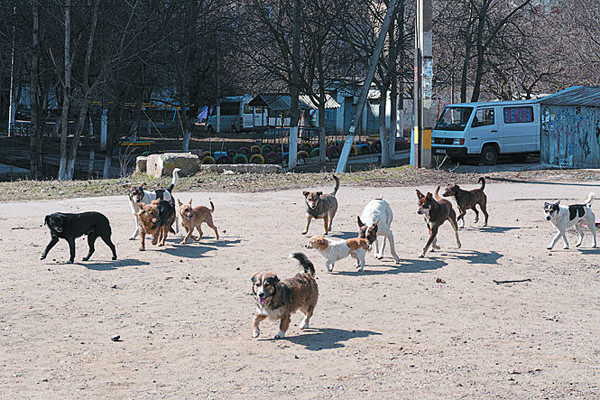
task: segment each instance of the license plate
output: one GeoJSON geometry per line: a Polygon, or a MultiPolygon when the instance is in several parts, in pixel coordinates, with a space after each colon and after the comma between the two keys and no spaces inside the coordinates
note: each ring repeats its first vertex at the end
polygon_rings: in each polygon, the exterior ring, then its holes
{"type": "Polygon", "coordinates": [[[446,149],[436,149],[436,153],[439,154],[446,154],[446,149]]]}

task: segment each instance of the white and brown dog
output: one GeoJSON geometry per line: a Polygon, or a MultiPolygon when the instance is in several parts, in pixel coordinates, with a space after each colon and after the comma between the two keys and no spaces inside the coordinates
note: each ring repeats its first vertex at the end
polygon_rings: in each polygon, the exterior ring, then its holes
{"type": "Polygon", "coordinates": [[[590,193],[584,204],[578,204],[566,206],[560,205],[560,201],[553,203],[546,202],[544,205],[545,218],[553,224],[558,229],[558,233],[554,237],[547,248],[552,249],[558,240],[562,237],[564,248],[568,250],[569,246],[566,236],[566,229],[574,227],[579,235],[579,239],[576,245],[578,247],[581,245],[584,237],[583,222],[587,225],[593,236],[593,248],[597,247],[595,223],[595,216],[591,208],[591,206],[595,198],[594,193],[590,193]]]}
{"type": "Polygon", "coordinates": [[[375,256],[378,260],[383,258],[386,241],[390,243],[390,251],[396,263],[401,262],[395,250],[394,237],[391,229],[391,225],[393,220],[393,214],[390,205],[382,198],[377,198],[369,202],[363,210],[361,216],[357,217],[360,238],[366,238],[370,244],[374,243],[375,251],[375,256]],[[379,247],[378,236],[382,236],[381,247],[379,247]]]}
{"type": "Polygon", "coordinates": [[[253,275],[251,279],[253,285],[252,289],[256,302],[257,307],[252,326],[253,330],[253,337],[257,338],[260,334],[259,323],[267,318],[280,320],[280,331],[275,335],[275,339],[284,338],[291,321],[291,315],[298,310],[306,314],[300,325],[300,329],[307,329],[318,300],[318,286],[314,278],[315,270],[311,261],[302,253],[297,252],[289,256],[298,260],[304,271],[289,279],[281,281],[274,272],[260,272],[253,275]]]}
{"type": "Polygon", "coordinates": [[[320,235],[317,235],[310,238],[306,247],[310,249],[315,249],[319,251],[322,256],[326,259],[326,267],[328,272],[332,272],[334,267],[335,262],[349,256],[349,255],[356,260],[354,265],[361,273],[364,268],[366,251],[369,251],[371,247],[367,239],[359,237],[345,240],[329,240],[320,235]]]}
{"type": "MultiPolygon", "coordinates": [[[[165,189],[157,189],[153,191],[149,191],[145,190],[146,183],[139,185],[134,185],[130,186],[128,196],[132,213],[135,217],[135,222],[136,228],[129,240],[135,240],[139,233],[139,226],[140,222],[139,217],[140,210],[142,210],[138,203],[151,204],[155,199],[169,201],[175,209],[175,201],[172,194],[172,191],[178,181],[178,173],[182,170],[176,167],[173,171],[171,184],[165,189]]],[[[176,215],[175,226],[175,232],[178,233],[178,221],[176,215]]]]}

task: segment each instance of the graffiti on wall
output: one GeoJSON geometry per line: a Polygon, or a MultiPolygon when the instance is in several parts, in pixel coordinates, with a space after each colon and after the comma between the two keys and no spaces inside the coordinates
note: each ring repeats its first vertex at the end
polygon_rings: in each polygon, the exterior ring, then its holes
{"type": "Polygon", "coordinates": [[[542,162],[567,167],[600,167],[600,107],[556,106],[547,105],[542,107],[542,162]]]}

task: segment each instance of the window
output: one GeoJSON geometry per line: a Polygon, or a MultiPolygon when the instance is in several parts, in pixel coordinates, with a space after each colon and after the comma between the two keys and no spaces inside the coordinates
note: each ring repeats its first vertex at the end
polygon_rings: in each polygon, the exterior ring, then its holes
{"type": "Polygon", "coordinates": [[[517,123],[528,123],[534,121],[533,108],[534,107],[529,106],[525,107],[507,107],[503,109],[504,117],[504,123],[508,124],[517,123]]]}
{"type": "Polygon", "coordinates": [[[462,131],[464,130],[473,110],[473,107],[446,107],[443,111],[435,127],[436,130],[457,131],[462,131]]]}
{"type": "Polygon", "coordinates": [[[493,125],[495,124],[494,113],[494,108],[485,108],[483,109],[477,109],[472,125],[472,127],[484,126],[493,125]]]}

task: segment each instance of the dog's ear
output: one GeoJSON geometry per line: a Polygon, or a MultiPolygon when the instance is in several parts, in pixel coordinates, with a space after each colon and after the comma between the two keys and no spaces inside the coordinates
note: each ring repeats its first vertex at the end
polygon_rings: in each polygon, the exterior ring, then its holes
{"type": "Polygon", "coordinates": [[[556,202],[555,205],[558,206],[560,205],[560,200],[556,202]]]}
{"type": "Polygon", "coordinates": [[[426,196],[426,199],[432,200],[433,198],[433,196],[429,191],[426,196]]]}
{"type": "Polygon", "coordinates": [[[360,216],[357,216],[357,221],[359,228],[361,228],[366,225],[361,221],[360,216]]]}
{"type": "Polygon", "coordinates": [[[181,199],[177,199],[178,203],[178,206],[180,207],[184,204],[179,200],[181,199]]]}
{"type": "Polygon", "coordinates": [[[49,215],[46,215],[44,221],[44,225],[49,225],[49,215]]]}
{"type": "Polygon", "coordinates": [[[140,189],[141,187],[142,189],[146,188],[146,183],[144,182],[140,185],[140,189]]]}
{"type": "Polygon", "coordinates": [[[274,285],[280,281],[277,275],[273,274],[273,275],[267,278],[267,282],[268,281],[273,285],[274,285]]]}
{"type": "Polygon", "coordinates": [[[416,188],[416,193],[418,198],[421,199],[425,197],[422,192],[421,192],[417,189],[416,188]]]}
{"type": "Polygon", "coordinates": [[[304,197],[307,197],[308,196],[310,192],[306,191],[304,191],[302,192],[304,197]]]}
{"type": "Polygon", "coordinates": [[[136,204],[138,205],[138,206],[143,209],[144,208],[146,204],[142,202],[140,202],[136,204]]]}
{"type": "Polygon", "coordinates": [[[316,191],[317,196],[320,196],[318,197],[322,196],[323,192],[322,191],[318,191],[317,193],[316,191]]]}
{"type": "Polygon", "coordinates": [[[378,226],[378,224],[380,220],[379,217],[373,224],[372,226],[374,227],[378,226]]]}
{"type": "Polygon", "coordinates": [[[189,204],[191,207],[192,203],[192,198],[190,198],[189,204]]]}
{"type": "Polygon", "coordinates": [[[251,280],[252,283],[256,283],[257,278],[259,274],[259,272],[256,272],[256,273],[252,275],[251,280]]]}

